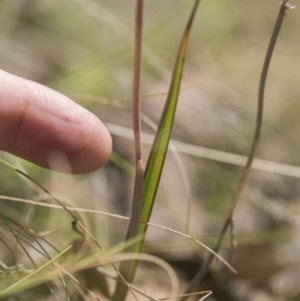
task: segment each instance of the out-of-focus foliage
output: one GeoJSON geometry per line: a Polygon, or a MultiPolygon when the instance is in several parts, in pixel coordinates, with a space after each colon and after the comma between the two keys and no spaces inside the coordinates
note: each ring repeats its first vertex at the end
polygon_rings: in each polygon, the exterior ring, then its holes
{"type": "MultiPolygon", "coordinates": [[[[33,80],[62,92],[92,111],[105,122],[131,128],[131,98],[133,66],[134,1],[104,0],[3,0],[0,4],[0,67],[6,71],[33,80]]],[[[253,135],[255,120],[258,84],[263,60],[279,7],[279,1],[202,0],[191,36],[172,139],[216,150],[247,156],[253,135]]],[[[235,300],[243,296],[244,300],[263,300],[296,299],[300,294],[298,283],[300,267],[299,256],[299,172],[293,176],[287,176],[253,169],[234,216],[235,231],[238,244],[234,264],[241,275],[230,278],[219,263],[214,266],[206,283],[216,293],[210,298],[218,300],[235,300]]],[[[186,231],[211,245],[222,225],[227,207],[241,172],[242,167],[178,153],[179,159],[170,151],[167,158],[151,221],[181,231],[186,231]]],[[[300,65],[300,12],[297,8],[287,13],[272,60],[266,87],[263,129],[257,157],[264,160],[300,167],[299,75],[300,65]]],[[[193,2],[184,0],[146,0],[142,87],[142,112],[145,116],[142,126],[144,132],[154,134],[149,119],[157,123],[165,100],[180,39],[193,2]]],[[[87,176],[73,177],[49,172],[6,154],[1,156],[22,168],[51,191],[68,199],[68,205],[128,215],[132,201],[133,180],[128,163],[133,163],[133,143],[120,134],[113,135],[115,156],[102,170],[87,176]]],[[[40,210],[7,200],[0,200],[1,213],[6,214],[39,233],[61,250],[78,237],[76,233],[71,232],[70,219],[57,209],[40,210]]],[[[173,264],[179,272],[182,288],[191,277],[206,253],[175,235],[149,227],[145,250],[157,254],[173,264]]],[[[125,237],[128,222],[92,214],[82,214],[96,238],[108,249],[125,237]]],[[[4,166],[0,166],[0,195],[50,201],[35,187],[4,166]]],[[[156,270],[142,266],[136,285],[157,292],[157,297],[169,295],[169,287],[156,270]]],[[[14,265],[8,250],[1,245],[0,260],[10,267],[14,265]]],[[[14,251],[18,264],[32,265],[20,247],[14,251]]],[[[221,253],[227,260],[233,255],[228,239],[221,253]]],[[[28,292],[29,300],[40,300],[40,291],[28,292]]],[[[15,240],[2,226],[1,237],[9,241],[15,240]]],[[[38,253],[30,250],[37,263],[45,260],[38,253]]],[[[150,148],[146,143],[143,147],[145,161],[150,148]]],[[[91,283],[91,277],[85,275],[87,284],[91,283]]],[[[77,286],[70,284],[73,294],[77,286]]]]}

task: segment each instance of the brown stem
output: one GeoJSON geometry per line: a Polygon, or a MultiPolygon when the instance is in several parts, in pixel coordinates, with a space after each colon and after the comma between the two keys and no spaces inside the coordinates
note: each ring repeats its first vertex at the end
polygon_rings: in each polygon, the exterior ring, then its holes
{"type": "MultiPolygon", "coordinates": [[[[243,171],[238,184],[237,188],[233,197],[230,204],[229,210],[228,210],[225,222],[221,231],[216,245],[213,250],[216,252],[218,252],[222,242],[224,236],[228,228],[231,223],[233,213],[240,197],[242,191],[247,178],[250,171],[252,162],[259,142],[262,125],[263,115],[264,92],[267,75],[270,63],[279,32],[284,18],[286,13],[290,7],[287,0],[282,1],[278,16],[274,27],[266,54],[261,74],[259,87],[258,94],[258,101],[256,123],[255,132],[252,144],[246,165],[243,171]]],[[[192,292],[196,285],[202,281],[214,257],[214,256],[211,252],[201,266],[199,270],[187,287],[185,292],[186,294],[192,292]]],[[[185,297],[180,299],[180,301],[184,301],[186,299],[185,297]]]]}
{"type": "MultiPolygon", "coordinates": [[[[135,35],[135,45],[134,68],[133,91],[133,127],[134,133],[135,155],[135,162],[136,168],[133,199],[130,222],[126,239],[127,241],[137,235],[138,231],[143,195],[143,186],[144,184],[143,177],[142,148],[141,143],[141,129],[140,106],[140,91],[141,71],[142,49],[143,18],[144,0],[137,0],[136,5],[135,35]]],[[[120,266],[120,272],[129,283],[133,280],[136,263],[133,266],[131,262],[122,262],[120,266]]],[[[113,300],[121,301],[125,299],[127,291],[127,287],[117,282],[113,300]]],[[[128,247],[125,251],[131,251],[128,247]]]]}

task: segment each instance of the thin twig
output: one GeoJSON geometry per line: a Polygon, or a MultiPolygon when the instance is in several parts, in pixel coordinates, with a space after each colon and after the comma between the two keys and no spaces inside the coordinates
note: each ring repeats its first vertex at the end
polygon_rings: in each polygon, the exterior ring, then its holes
{"type": "MultiPolygon", "coordinates": [[[[215,252],[218,252],[222,242],[224,236],[230,224],[231,224],[232,216],[239,199],[245,183],[251,168],[251,165],[258,145],[261,132],[263,116],[263,109],[264,97],[265,85],[268,71],[273,52],[282,23],[284,19],[286,13],[290,8],[287,0],[283,0],[279,12],[267,50],[261,74],[258,95],[258,102],[257,111],[255,132],[251,148],[246,165],[244,168],[234,195],[231,201],[224,225],[220,233],[218,240],[214,249],[215,252]]],[[[214,257],[214,256],[211,252],[203,263],[201,267],[186,289],[185,293],[189,293],[193,291],[196,285],[201,282],[205,275],[214,257]]],[[[180,300],[181,301],[185,300],[185,297],[180,300]]]]}

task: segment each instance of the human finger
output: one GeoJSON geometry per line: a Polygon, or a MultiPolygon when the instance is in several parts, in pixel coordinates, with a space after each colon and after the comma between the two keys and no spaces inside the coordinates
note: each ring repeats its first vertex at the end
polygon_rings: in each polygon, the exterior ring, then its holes
{"type": "MultiPolygon", "coordinates": [[[[43,167],[50,168],[50,162],[54,154],[63,154],[69,162],[72,173],[77,174],[89,173],[98,169],[107,161],[111,153],[112,143],[111,137],[108,131],[101,121],[93,114],[72,101],[65,96],[53,90],[34,82],[21,78],[0,70],[0,149],[25,159],[43,167]]],[[[58,171],[66,171],[56,164],[54,168],[58,171]]]]}

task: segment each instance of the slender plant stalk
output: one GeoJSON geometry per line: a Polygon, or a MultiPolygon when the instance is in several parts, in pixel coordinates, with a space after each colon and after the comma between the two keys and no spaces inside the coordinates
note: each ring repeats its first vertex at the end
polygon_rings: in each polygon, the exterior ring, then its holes
{"type": "Polygon", "coordinates": [[[137,0],[136,13],[136,19],[135,46],[134,76],[133,89],[133,127],[134,131],[135,151],[135,157],[136,169],[133,202],[130,222],[127,237],[127,239],[131,239],[137,235],[141,207],[143,194],[143,165],[142,160],[141,131],[140,104],[140,88],[141,70],[142,48],[143,15],[144,0],[137,0]]]}
{"type": "MultiPolygon", "coordinates": [[[[135,165],[136,163],[133,200],[130,221],[126,241],[138,235],[138,231],[141,209],[143,198],[143,189],[144,181],[142,157],[141,132],[140,103],[140,93],[141,71],[142,52],[143,28],[143,14],[144,0],[137,0],[136,3],[135,32],[135,42],[134,65],[133,95],[133,126],[134,134],[135,156],[135,165]]],[[[118,301],[126,299],[127,287],[120,282],[117,282],[113,299],[118,301]]],[[[119,268],[121,273],[129,283],[133,280],[133,276],[130,276],[130,270],[132,263],[125,261],[121,263],[119,268]]],[[[133,252],[132,246],[123,250],[126,252],[133,252]]]]}
{"type": "MultiPolygon", "coordinates": [[[[218,252],[225,234],[228,228],[232,222],[232,216],[237,204],[251,168],[251,164],[252,164],[259,141],[261,132],[263,117],[264,94],[267,75],[270,63],[280,29],[286,13],[290,7],[287,0],[282,1],[278,16],[274,27],[266,54],[261,74],[259,87],[258,94],[258,102],[257,111],[255,132],[253,140],[248,159],[241,176],[236,190],[230,204],[229,210],[228,210],[224,225],[220,233],[218,240],[214,249],[215,252],[218,252]]],[[[193,291],[196,285],[202,281],[214,257],[213,253],[210,253],[195,276],[189,284],[185,292],[187,294],[193,291]]],[[[180,301],[184,301],[186,297],[180,299],[180,301]]]]}
{"type": "MultiPolygon", "coordinates": [[[[170,137],[175,116],[181,81],[187,47],[192,25],[200,0],[195,0],[193,8],[182,37],[177,56],[168,95],[161,117],[156,135],[147,163],[144,175],[144,183],[142,193],[143,193],[142,206],[140,211],[139,220],[135,222],[139,222],[137,234],[143,238],[135,244],[132,251],[137,253],[141,252],[144,236],[147,229],[147,223],[151,215],[164,164],[169,145],[170,137]]],[[[119,284],[117,284],[114,301],[123,301],[126,295],[126,289],[119,284]]],[[[131,262],[129,268],[126,268],[126,272],[129,275],[127,279],[128,283],[132,281],[134,277],[137,264],[137,261],[131,262]]]]}

